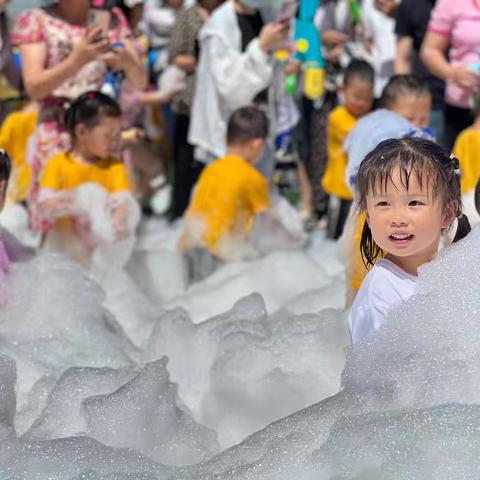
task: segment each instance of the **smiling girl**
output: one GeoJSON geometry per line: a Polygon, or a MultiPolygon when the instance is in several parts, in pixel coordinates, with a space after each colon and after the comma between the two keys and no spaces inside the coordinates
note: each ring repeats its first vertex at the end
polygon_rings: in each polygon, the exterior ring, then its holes
{"type": "Polygon", "coordinates": [[[419,267],[433,259],[437,253],[442,235],[450,230],[455,218],[460,218],[454,242],[463,238],[470,230],[468,221],[462,213],[459,164],[456,158],[448,155],[444,149],[432,141],[415,138],[384,140],[362,162],[358,175],[359,208],[367,217],[361,240],[361,255],[367,267],[372,268],[361,287],[349,315],[349,330],[354,344],[384,323],[390,309],[410,297],[414,292],[419,267]]]}

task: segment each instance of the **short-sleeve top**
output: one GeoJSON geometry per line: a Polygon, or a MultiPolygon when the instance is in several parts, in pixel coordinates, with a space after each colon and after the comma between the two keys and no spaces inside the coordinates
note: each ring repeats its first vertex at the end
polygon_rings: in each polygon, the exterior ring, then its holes
{"type": "Polygon", "coordinates": [[[388,259],[384,258],[378,261],[366,277],[357,295],[350,311],[348,320],[352,343],[356,344],[373,331],[379,329],[385,322],[391,309],[405,301],[414,294],[418,278],[406,272],[388,259]]]}
{"type": "Polygon", "coordinates": [[[201,223],[203,235],[203,246],[216,255],[221,256],[221,244],[229,239],[236,240],[246,240],[251,231],[255,215],[267,209],[270,204],[267,181],[254,167],[238,156],[228,155],[207,166],[202,173],[195,189],[191,203],[187,211],[187,224],[193,225],[201,223]]]}
{"type": "MultiPolygon", "coordinates": [[[[475,0],[438,0],[432,12],[428,30],[435,33],[448,37],[450,44],[450,64],[457,66],[467,66],[480,61],[479,51],[480,41],[480,7],[475,0]]],[[[472,92],[468,89],[462,88],[452,82],[447,82],[446,95],[445,93],[446,102],[451,105],[462,108],[469,108],[469,100],[472,92]]]]}
{"type": "MultiPolygon", "coordinates": [[[[45,64],[45,68],[51,68],[65,60],[70,54],[77,42],[86,35],[86,27],[69,23],[49,12],[48,9],[40,8],[22,12],[17,19],[11,38],[12,44],[17,45],[32,43],[45,43],[47,47],[47,56],[45,64]]],[[[88,90],[97,90],[101,87],[106,71],[105,63],[99,59],[85,65],[75,74],[54,90],[51,95],[55,97],[75,98],[88,90]]],[[[132,35],[126,19],[120,9],[114,7],[113,14],[112,27],[110,31],[111,42],[119,41],[132,35]]]]}
{"type": "Polygon", "coordinates": [[[90,182],[98,184],[102,186],[110,193],[116,193],[129,190],[129,181],[125,166],[122,162],[114,158],[109,158],[103,159],[94,164],[86,164],[78,162],[70,152],[62,152],[52,157],[48,161],[43,174],[40,185],[41,189],[53,190],[54,191],[74,189],[82,184],[90,182]]]}

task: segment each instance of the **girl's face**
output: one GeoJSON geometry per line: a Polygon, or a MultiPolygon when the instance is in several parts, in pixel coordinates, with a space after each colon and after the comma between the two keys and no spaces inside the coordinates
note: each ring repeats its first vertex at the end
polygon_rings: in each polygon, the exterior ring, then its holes
{"type": "Polygon", "coordinates": [[[446,218],[440,196],[433,196],[431,184],[425,179],[421,185],[413,172],[411,176],[408,191],[402,184],[399,167],[393,170],[391,177],[393,179],[387,183],[386,189],[379,187],[376,192],[369,192],[366,199],[367,209],[367,220],[371,230],[373,238],[379,247],[386,251],[388,258],[409,273],[416,275],[418,267],[434,258],[437,252],[442,230],[449,227],[454,218],[446,218]]]}
{"type": "Polygon", "coordinates": [[[99,159],[108,157],[118,152],[120,144],[120,138],[122,123],[120,117],[103,117],[99,124],[94,127],[88,127],[82,123],[76,126],[76,148],[78,148],[90,157],[99,159]]]}

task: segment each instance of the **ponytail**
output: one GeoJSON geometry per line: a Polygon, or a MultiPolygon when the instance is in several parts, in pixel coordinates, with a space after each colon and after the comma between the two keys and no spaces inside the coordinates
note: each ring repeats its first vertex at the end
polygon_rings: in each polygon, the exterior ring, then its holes
{"type": "Polygon", "coordinates": [[[459,241],[466,237],[471,231],[471,226],[468,217],[464,214],[462,214],[458,219],[458,223],[456,233],[452,243],[454,243],[459,241]]]}
{"type": "Polygon", "coordinates": [[[379,257],[383,257],[384,253],[382,249],[378,246],[374,240],[369,226],[367,221],[365,220],[362,231],[361,239],[360,244],[360,251],[362,260],[365,266],[368,270],[372,268],[375,264],[379,257]]]}

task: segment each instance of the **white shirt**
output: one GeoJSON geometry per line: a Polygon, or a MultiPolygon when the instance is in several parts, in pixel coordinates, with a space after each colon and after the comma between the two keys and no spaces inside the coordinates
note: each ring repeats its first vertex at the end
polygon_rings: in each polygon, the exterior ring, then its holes
{"type": "Polygon", "coordinates": [[[258,38],[252,40],[243,53],[241,47],[241,33],[233,0],[227,0],[213,12],[199,33],[200,49],[200,57],[196,72],[196,85],[191,114],[191,118],[188,137],[189,143],[196,147],[195,155],[197,160],[207,163],[214,159],[225,155],[226,151],[225,135],[228,118],[234,110],[250,104],[258,93],[270,86],[273,76],[273,57],[260,48],[258,38]]]}
{"type": "Polygon", "coordinates": [[[385,15],[375,7],[373,0],[365,0],[362,4],[363,14],[363,18],[367,38],[371,38],[373,43],[372,48],[372,53],[373,65],[376,74],[375,85],[375,96],[379,99],[384,87],[394,72],[394,62],[396,47],[395,24],[395,20],[385,15]]]}
{"type": "Polygon", "coordinates": [[[381,259],[373,268],[366,277],[358,293],[350,311],[348,320],[350,333],[353,345],[357,343],[374,330],[377,330],[384,323],[391,308],[407,300],[414,292],[418,278],[406,272],[392,262],[386,259],[381,259]]]}

